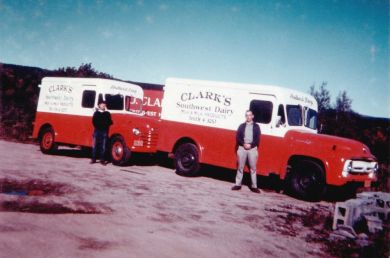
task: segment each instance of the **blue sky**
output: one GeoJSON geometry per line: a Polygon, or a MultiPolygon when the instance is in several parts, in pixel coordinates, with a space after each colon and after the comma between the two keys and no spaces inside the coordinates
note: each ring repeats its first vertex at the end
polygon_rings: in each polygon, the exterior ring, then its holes
{"type": "Polygon", "coordinates": [[[72,0],[56,1],[0,0],[0,62],[34,66],[51,69],[67,66],[78,66],[82,63],[92,63],[95,68],[121,79],[163,84],[166,77],[174,77],[252,83],[274,84],[307,92],[312,84],[319,85],[326,80],[334,102],[340,90],[345,90],[353,100],[352,107],[356,112],[366,115],[390,117],[389,30],[389,0],[340,0],[242,1],[162,0],[106,1],[72,0]]]}

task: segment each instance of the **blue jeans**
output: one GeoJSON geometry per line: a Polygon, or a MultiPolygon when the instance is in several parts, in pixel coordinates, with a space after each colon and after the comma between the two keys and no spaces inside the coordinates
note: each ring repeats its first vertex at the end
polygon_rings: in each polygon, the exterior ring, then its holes
{"type": "Polygon", "coordinates": [[[92,156],[92,160],[96,160],[97,158],[97,153],[100,160],[103,161],[105,160],[106,142],[107,142],[108,134],[106,131],[95,129],[93,135],[93,141],[92,156]]]}

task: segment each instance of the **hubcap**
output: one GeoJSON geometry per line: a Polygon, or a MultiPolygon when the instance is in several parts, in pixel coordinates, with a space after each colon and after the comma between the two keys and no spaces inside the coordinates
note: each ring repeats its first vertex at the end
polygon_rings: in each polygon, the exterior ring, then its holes
{"type": "Polygon", "coordinates": [[[307,189],[314,186],[316,182],[316,178],[314,174],[315,173],[308,172],[310,173],[307,173],[303,176],[300,178],[299,183],[300,184],[302,188],[307,189]]]}
{"type": "Polygon", "coordinates": [[[113,144],[112,151],[112,155],[115,160],[120,160],[122,158],[123,154],[123,147],[121,143],[120,142],[116,142],[113,144]]]}
{"type": "Polygon", "coordinates": [[[50,149],[51,146],[53,141],[53,137],[51,133],[49,132],[48,132],[44,134],[42,141],[42,146],[46,149],[50,149]]]}
{"type": "Polygon", "coordinates": [[[184,153],[181,159],[181,161],[182,165],[186,168],[192,167],[194,163],[195,159],[195,156],[191,153],[184,153]]]}

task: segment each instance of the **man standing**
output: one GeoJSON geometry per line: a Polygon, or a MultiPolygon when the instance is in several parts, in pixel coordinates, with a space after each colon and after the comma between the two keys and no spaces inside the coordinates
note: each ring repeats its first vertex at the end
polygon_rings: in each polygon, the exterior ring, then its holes
{"type": "Polygon", "coordinates": [[[253,121],[254,117],[252,111],[248,110],[245,112],[246,122],[242,123],[238,128],[236,136],[236,141],[238,146],[237,155],[238,163],[238,167],[236,177],[236,182],[232,189],[233,190],[240,190],[242,182],[244,168],[248,159],[249,164],[251,176],[251,185],[250,190],[256,193],[260,193],[260,191],[257,187],[257,176],[256,169],[258,157],[258,148],[260,139],[261,131],[259,125],[253,121]]]}
{"type": "Polygon", "coordinates": [[[93,138],[93,142],[92,157],[91,164],[96,163],[97,154],[98,153],[101,164],[106,165],[107,163],[105,159],[105,154],[106,144],[108,137],[109,127],[113,124],[110,113],[106,109],[106,101],[100,100],[98,104],[98,107],[94,113],[92,121],[94,127],[93,138]]]}

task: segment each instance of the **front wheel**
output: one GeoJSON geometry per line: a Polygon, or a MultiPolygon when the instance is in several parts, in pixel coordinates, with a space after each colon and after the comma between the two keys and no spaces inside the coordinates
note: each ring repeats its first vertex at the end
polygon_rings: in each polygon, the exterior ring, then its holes
{"type": "Polygon", "coordinates": [[[55,136],[54,131],[51,127],[47,127],[47,128],[42,129],[40,133],[39,144],[40,142],[40,149],[42,153],[47,154],[53,154],[57,150],[57,146],[55,142],[55,136]]]}
{"type": "Polygon", "coordinates": [[[323,168],[317,163],[313,161],[309,160],[302,160],[292,165],[292,169],[288,174],[286,179],[287,187],[287,191],[291,193],[300,199],[314,201],[320,200],[323,196],[325,189],[326,184],[325,175],[323,168]]]}
{"type": "Polygon", "coordinates": [[[175,152],[174,157],[176,170],[177,174],[185,176],[197,176],[200,170],[199,155],[197,147],[194,144],[190,143],[185,143],[178,146],[178,147],[175,152]]]}
{"type": "Polygon", "coordinates": [[[112,162],[114,165],[121,166],[125,165],[129,160],[131,155],[131,153],[126,144],[124,140],[121,136],[116,136],[112,138],[111,143],[111,151],[110,151],[112,162]]]}

